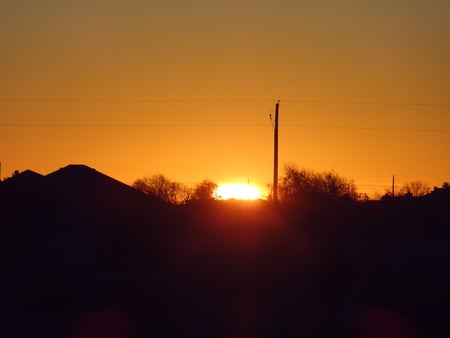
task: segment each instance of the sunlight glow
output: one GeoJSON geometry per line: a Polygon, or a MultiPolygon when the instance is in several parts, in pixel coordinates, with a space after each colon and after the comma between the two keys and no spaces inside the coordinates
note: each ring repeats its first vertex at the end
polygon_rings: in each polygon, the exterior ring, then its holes
{"type": "Polygon", "coordinates": [[[216,199],[225,200],[231,199],[242,200],[255,200],[262,199],[261,191],[257,188],[253,186],[245,184],[222,184],[215,190],[214,195],[216,199]]]}

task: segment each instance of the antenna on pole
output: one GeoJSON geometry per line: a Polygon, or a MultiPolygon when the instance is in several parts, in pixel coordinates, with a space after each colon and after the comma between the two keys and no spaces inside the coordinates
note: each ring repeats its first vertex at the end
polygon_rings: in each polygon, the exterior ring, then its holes
{"type": "Polygon", "coordinates": [[[274,130],[274,158],[273,185],[273,189],[272,198],[274,202],[278,202],[278,132],[279,110],[279,105],[280,101],[278,100],[275,106],[274,130]]]}

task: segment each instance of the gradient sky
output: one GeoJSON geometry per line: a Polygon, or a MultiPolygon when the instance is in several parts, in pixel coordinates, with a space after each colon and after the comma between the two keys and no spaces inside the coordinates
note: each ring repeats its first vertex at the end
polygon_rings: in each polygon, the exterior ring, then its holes
{"type": "Polygon", "coordinates": [[[450,180],[450,2],[446,0],[303,1],[299,0],[153,1],[86,0],[70,1],[0,0],[0,158],[3,178],[15,170],[31,169],[45,174],[71,163],[84,163],[127,183],[160,172],[177,181],[193,184],[207,177],[217,182],[249,182],[262,186],[272,181],[272,128],[268,115],[273,112],[276,100],[280,99],[280,169],[287,163],[319,171],[332,169],[342,176],[355,180],[361,191],[385,193],[395,172],[398,184],[419,179],[434,186],[450,180]]]}

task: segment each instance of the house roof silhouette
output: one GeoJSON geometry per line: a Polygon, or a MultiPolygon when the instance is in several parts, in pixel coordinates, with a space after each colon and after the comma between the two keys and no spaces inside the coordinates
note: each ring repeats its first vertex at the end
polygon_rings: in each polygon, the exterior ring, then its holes
{"type": "Polygon", "coordinates": [[[158,208],[166,204],[154,196],[147,195],[111,177],[85,165],[79,165],[71,164],[44,176],[31,170],[24,171],[0,183],[0,201],[5,204],[26,204],[33,200],[37,206],[51,206],[61,212],[68,208],[83,210],[109,212],[114,214],[119,213],[144,213],[154,208],[158,208]]]}

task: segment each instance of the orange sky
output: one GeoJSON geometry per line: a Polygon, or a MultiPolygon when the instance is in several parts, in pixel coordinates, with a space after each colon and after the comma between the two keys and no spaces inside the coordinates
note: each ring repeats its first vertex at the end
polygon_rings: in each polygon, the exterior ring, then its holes
{"type": "Polygon", "coordinates": [[[293,162],[299,166],[317,170],[331,170],[355,181],[361,190],[382,193],[389,187],[392,174],[396,173],[398,184],[419,178],[433,186],[450,180],[450,160],[447,154],[450,144],[450,26],[448,1],[286,1],[199,1],[56,1],[2,1],[0,13],[0,158],[3,178],[15,170],[31,169],[45,174],[71,163],[84,163],[127,183],[143,176],[161,173],[181,182],[196,183],[207,177],[217,182],[250,182],[264,186],[272,180],[272,129],[268,116],[273,111],[276,100],[280,98],[280,165],[293,162]]]}

